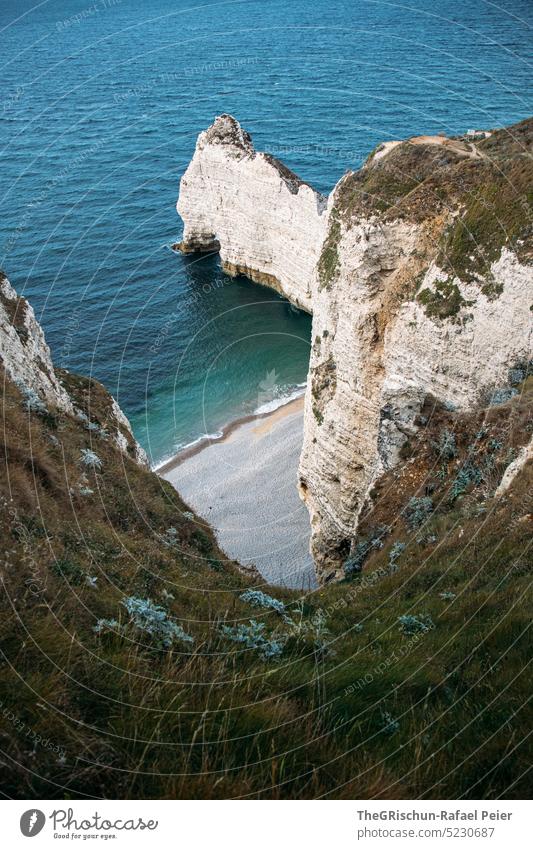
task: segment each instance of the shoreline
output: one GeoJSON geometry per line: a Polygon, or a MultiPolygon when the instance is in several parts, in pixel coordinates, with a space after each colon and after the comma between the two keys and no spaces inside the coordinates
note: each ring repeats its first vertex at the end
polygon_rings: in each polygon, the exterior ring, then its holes
{"type": "Polygon", "coordinates": [[[242,417],[225,427],[223,435],[214,439],[207,439],[182,451],[159,472],[179,493],[185,504],[214,530],[219,546],[229,559],[237,561],[245,568],[252,568],[270,584],[308,591],[317,586],[314,565],[309,549],[311,528],[308,511],[300,497],[298,489],[298,471],[303,441],[304,397],[299,396],[271,411],[242,417]]]}
{"type": "Polygon", "coordinates": [[[226,442],[242,427],[255,421],[263,421],[264,423],[261,427],[261,432],[265,432],[273,425],[286,416],[303,409],[305,389],[302,394],[282,404],[273,410],[262,413],[251,413],[234,420],[223,427],[219,435],[207,436],[202,437],[192,444],[183,448],[172,457],[161,465],[153,467],[152,471],[161,476],[165,475],[192,457],[198,454],[210,446],[226,442]]]}

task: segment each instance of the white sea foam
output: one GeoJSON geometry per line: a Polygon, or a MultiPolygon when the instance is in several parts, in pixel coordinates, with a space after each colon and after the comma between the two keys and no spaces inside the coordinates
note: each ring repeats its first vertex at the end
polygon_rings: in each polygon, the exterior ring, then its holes
{"type": "Polygon", "coordinates": [[[221,430],[216,432],[207,434],[203,434],[192,441],[188,443],[178,444],[175,446],[173,452],[165,456],[150,468],[156,472],[177,455],[187,450],[204,441],[209,441],[219,439],[223,436],[223,431],[221,430]]]}
{"type": "Polygon", "coordinates": [[[254,410],[254,415],[261,415],[269,413],[304,395],[305,391],[306,383],[301,383],[292,388],[290,391],[262,404],[254,410]]]}
{"type": "MultiPolygon", "coordinates": [[[[258,416],[269,414],[305,394],[306,382],[291,387],[283,391],[276,397],[260,405],[249,415],[258,416]]],[[[151,467],[154,472],[158,471],[179,454],[192,448],[200,443],[221,439],[231,423],[223,429],[213,433],[203,434],[192,441],[188,443],[176,444],[172,453],[166,455],[151,467]]]]}

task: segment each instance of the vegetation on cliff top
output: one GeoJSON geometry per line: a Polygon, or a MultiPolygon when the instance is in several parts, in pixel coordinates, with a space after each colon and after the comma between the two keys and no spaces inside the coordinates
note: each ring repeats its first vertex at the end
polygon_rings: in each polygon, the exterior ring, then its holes
{"type": "Polygon", "coordinates": [[[343,178],[336,191],[333,223],[320,260],[319,271],[324,286],[331,281],[336,268],[336,246],[338,242],[338,220],[348,227],[353,221],[376,214],[384,221],[399,219],[422,223],[438,217],[447,222],[433,257],[444,270],[466,282],[481,282],[485,294],[495,298],[499,293],[490,280],[490,265],[500,256],[503,246],[512,249],[524,263],[533,261],[533,118],[513,126],[493,132],[489,138],[472,142],[462,150],[440,144],[403,142],[378,159],[371,155],[362,169],[343,178]]]}

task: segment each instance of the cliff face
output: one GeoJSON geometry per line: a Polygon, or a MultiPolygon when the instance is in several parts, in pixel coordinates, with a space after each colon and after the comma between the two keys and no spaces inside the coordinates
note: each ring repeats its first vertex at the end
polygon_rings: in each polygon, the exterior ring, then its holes
{"type": "Polygon", "coordinates": [[[67,372],[55,370],[43,331],[29,303],[15,291],[5,276],[0,271],[0,363],[4,369],[6,378],[14,382],[21,393],[28,412],[40,415],[57,412],[65,413],[78,419],[96,439],[104,434],[116,444],[122,452],[130,456],[140,465],[147,465],[146,454],[134,438],[128,419],[115,401],[96,380],[85,381],[82,389],[77,378],[67,372]]]}
{"type": "Polygon", "coordinates": [[[230,116],[221,116],[199,139],[193,159],[182,180],[177,208],[185,223],[181,250],[219,249],[224,268],[231,273],[241,272],[284,293],[294,303],[313,313],[313,341],[305,409],[304,443],[300,465],[300,492],[311,513],[312,551],[321,581],[339,576],[356,536],[359,517],[377,478],[398,464],[403,445],[417,429],[417,417],[427,396],[462,411],[482,403],[493,389],[507,384],[509,369],[531,357],[531,307],[533,300],[529,192],[533,179],[531,162],[532,120],[476,141],[427,137],[381,146],[359,172],[345,174],[326,201],[273,158],[255,151],[249,137],[230,116]]]}
{"type": "Polygon", "coordinates": [[[241,273],[282,293],[304,310],[311,311],[311,285],[326,227],[326,199],[302,181],[281,163],[266,154],[256,152],[249,136],[231,116],[223,115],[206,131],[199,136],[194,157],[182,179],[177,209],[184,222],[183,240],[178,247],[185,252],[219,250],[223,268],[230,275],[241,273]]]}
{"type": "Polygon", "coordinates": [[[42,400],[66,412],[73,413],[73,406],[70,398],[56,376],[52,362],[49,348],[46,343],[43,331],[36,319],[33,309],[24,298],[20,298],[5,276],[1,274],[0,287],[0,358],[9,377],[20,386],[24,386],[36,393],[42,400]]]}

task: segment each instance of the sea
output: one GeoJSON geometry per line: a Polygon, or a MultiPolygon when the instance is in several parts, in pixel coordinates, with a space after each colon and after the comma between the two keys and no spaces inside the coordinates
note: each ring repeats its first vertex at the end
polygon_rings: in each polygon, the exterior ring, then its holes
{"type": "Polygon", "coordinates": [[[0,213],[0,265],[16,288],[30,300],[44,328],[57,365],[99,379],[118,398],[154,467],[206,434],[218,434],[227,423],[251,413],[267,411],[304,391],[309,355],[312,321],[277,295],[242,278],[231,279],[222,273],[216,256],[180,256],[169,247],[180,237],[181,223],[175,209],[180,179],[193,153],[197,135],[223,112],[232,113],[251,134],[257,149],[271,152],[323,193],[328,193],[346,170],[358,168],[378,142],[426,133],[460,134],[469,129],[502,127],[533,113],[531,81],[533,5],[529,0],[404,0],[229,0],[223,3],[188,0],[1,0],[0,117],[1,122],[0,213]]]}

